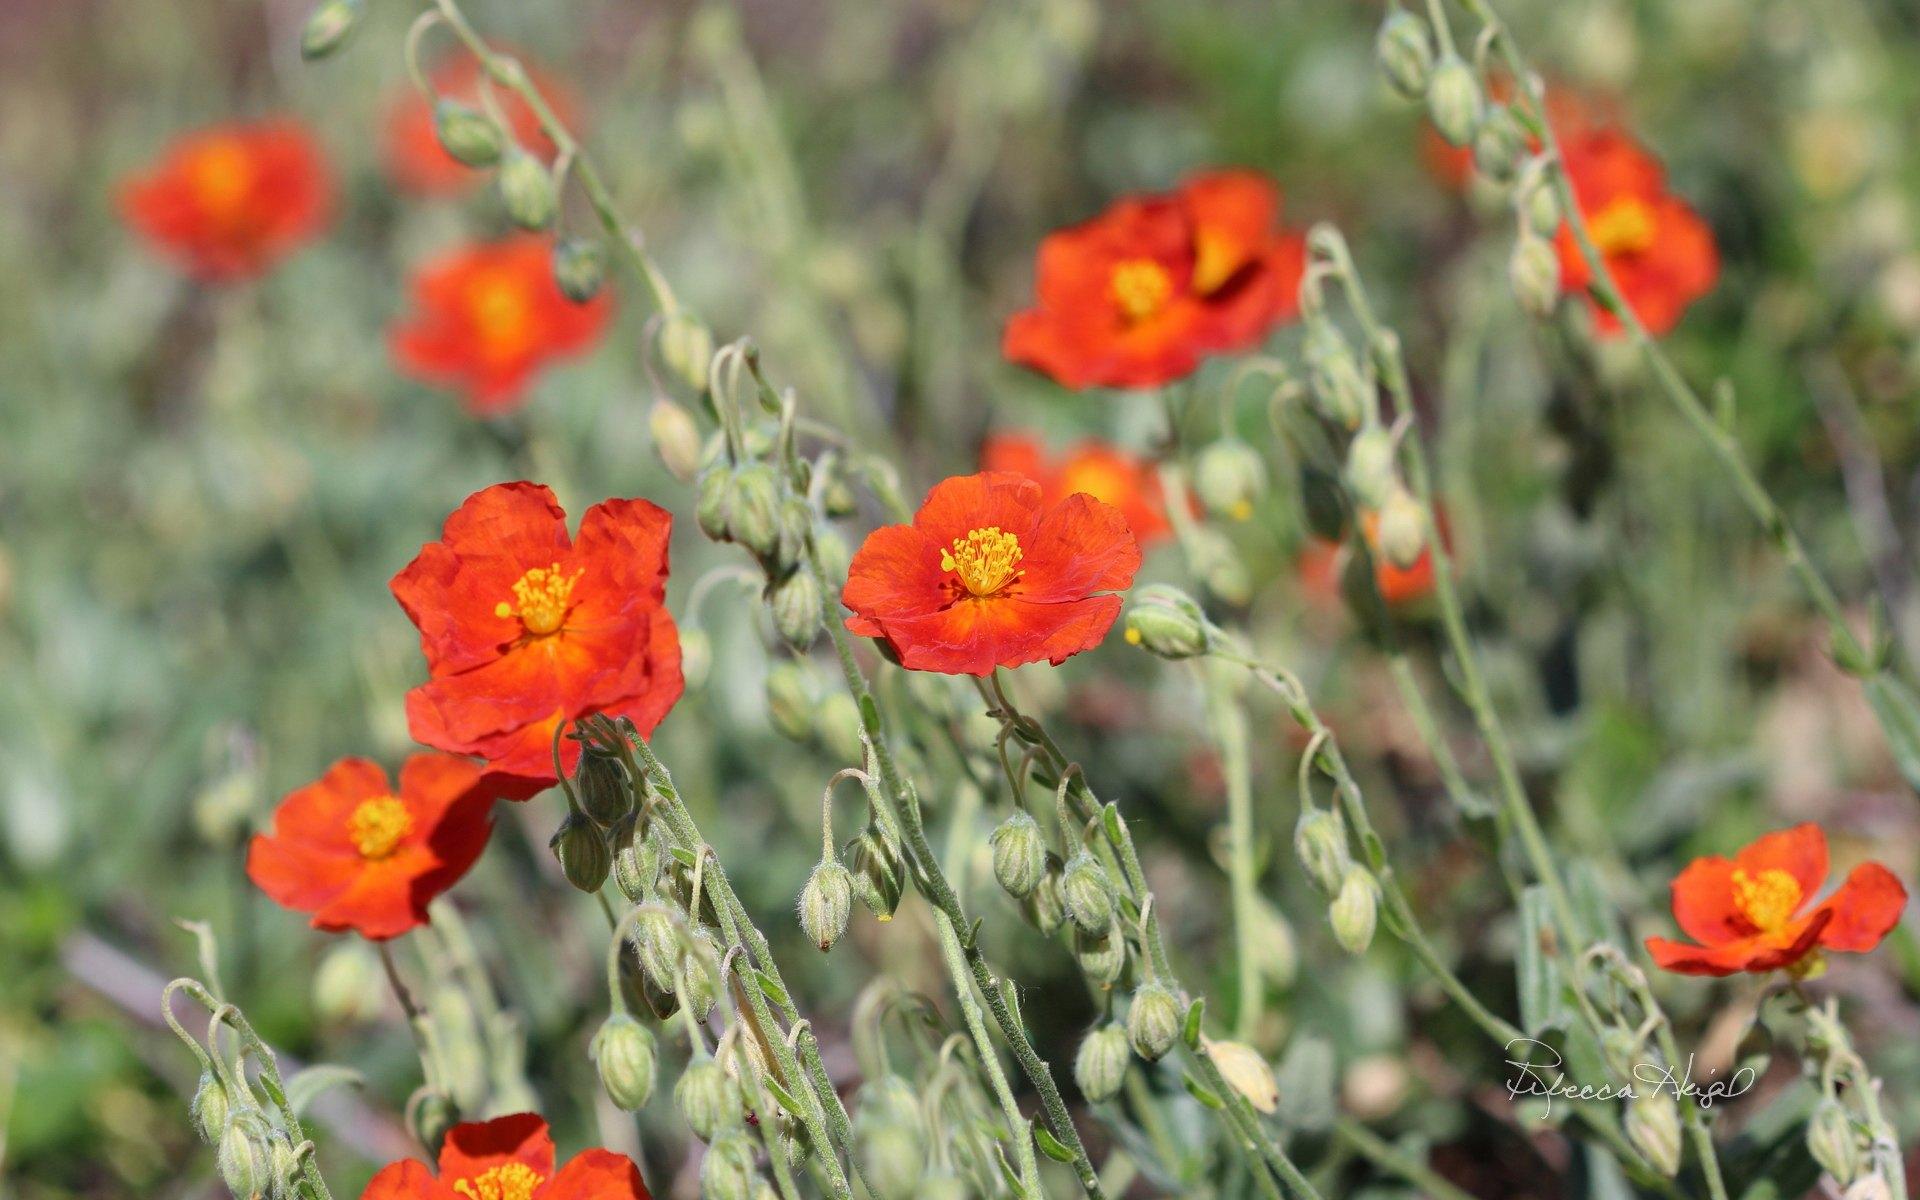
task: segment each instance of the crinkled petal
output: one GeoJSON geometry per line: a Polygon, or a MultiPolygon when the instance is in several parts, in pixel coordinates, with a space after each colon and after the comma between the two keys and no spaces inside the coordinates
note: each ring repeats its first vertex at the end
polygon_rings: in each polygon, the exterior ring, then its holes
{"type": "Polygon", "coordinates": [[[1839,889],[1820,906],[1820,911],[1831,914],[1820,939],[1821,946],[1837,951],[1870,952],[1900,920],[1908,898],[1905,888],[1893,874],[1878,863],[1865,863],[1855,868],[1839,889]]]}

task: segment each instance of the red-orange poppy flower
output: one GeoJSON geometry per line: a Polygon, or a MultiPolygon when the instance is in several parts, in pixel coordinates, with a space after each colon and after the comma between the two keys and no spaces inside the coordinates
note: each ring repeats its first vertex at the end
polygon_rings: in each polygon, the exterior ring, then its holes
{"type": "Polygon", "coordinates": [[[1066,387],[1153,387],[1192,373],[1206,354],[1244,349],[1257,343],[1273,325],[1294,315],[1305,254],[1303,237],[1279,228],[1280,193],[1268,179],[1250,170],[1222,170],[1194,176],[1173,193],[1127,197],[1087,222],[1054,232],[1042,241],[1037,258],[1036,306],[1014,315],[1004,331],[1002,351],[1009,360],[1039,370],[1066,387]]]}
{"type": "Polygon", "coordinates": [[[196,278],[214,283],[258,275],[317,234],[326,224],[332,205],[332,174],[318,145],[304,128],[291,120],[272,119],[258,122],[223,124],[184,135],[172,142],[151,166],[125,179],[119,191],[119,206],[127,223],[166,256],[196,278]]]}
{"type": "MultiPolygon", "coordinates": [[[[1432,596],[1435,585],[1435,568],[1431,548],[1425,549],[1411,566],[1402,568],[1390,561],[1378,545],[1378,512],[1362,512],[1360,527],[1373,561],[1375,586],[1384,602],[1391,607],[1411,606],[1432,596]]],[[[1296,570],[1307,592],[1333,603],[1339,595],[1347,551],[1341,543],[1315,537],[1310,539],[1298,556],[1296,570]]],[[[1436,511],[1437,522],[1448,547],[1452,546],[1445,511],[1436,511]]]]}
{"type": "Polygon", "coordinates": [[[416,274],[412,283],[414,313],[394,326],[390,339],[395,358],[405,372],[425,381],[459,389],[470,412],[483,417],[516,408],[535,374],[549,361],[581,355],[598,343],[611,313],[611,299],[605,290],[582,305],[566,298],[553,277],[551,242],[537,235],[519,235],[501,241],[463,246],[429,263],[416,274]]]}
{"type": "Polygon", "coordinates": [[[341,759],[316,781],[287,795],[275,813],[272,833],[253,837],[246,864],[249,876],[267,895],[285,907],[311,913],[313,927],[330,931],[353,930],[372,940],[389,939],[427,922],[427,903],[458,880],[482,852],[491,830],[490,807],[493,797],[475,763],[449,755],[416,753],[401,768],[397,790],[379,765],[362,758],[341,759]]]}
{"type": "Polygon", "coordinates": [[[1900,919],[1907,897],[1903,886],[1884,866],[1870,862],[1856,867],[1830,897],[1809,909],[1807,905],[1829,874],[1826,836],[1818,826],[1808,823],[1761,836],[1730,860],[1716,855],[1693,860],[1673,881],[1671,889],[1675,922],[1699,945],[1649,937],[1646,947],[1657,966],[1679,973],[1716,976],[1790,968],[1820,950],[1863,952],[1872,950],[1900,919]]]}
{"type": "MultiPolygon", "coordinates": [[[[1668,191],[1659,161],[1620,130],[1602,127],[1562,142],[1567,174],[1591,236],[1627,305],[1653,335],[1669,332],[1689,304],[1710,290],[1718,275],[1718,256],[1711,230],[1692,208],[1668,191]]],[[[1556,237],[1563,291],[1585,291],[1594,279],[1569,225],[1563,223],[1556,237]]],[[[1610,335],[1621,331],[1619,319],[1594,303],[1598,329],[1610,335]]]]}
{"type": "MultiPolygon", "coordinates": [[[[652,731],[683,691],[678,633],[664,602],[671,515],[643,499],[610,499],[587,509],[575,540],[551,491],[543,485],[515,481],[489,487],[469,497],[445,522],[441,541],[429,543],[391,582],[391,590],[421,635],[430,681],[408,693],[405,705],[413,738],[437,749],[483,758],[503,795],[522,799],[554,783],[553,743],[558,723],[596,713],[630,719],[644,736],[652,731]]],[[[579,754],[577,742],[562,738],[563,763],[569,771],[579,754]]]]}
{"type": "Polygon", "coordinates": [[[1084,493],[1120,510],[1142,547],[1170,533],[1161,482],[1154,465],[1112,445],[1093,439],[1084,440],[1058,456],[1049,456],[1040,440],[1027,434],[999,433],[988,436],[983,446],[980,463],[982,471],[1003,471],[1027,476],[1040,484],[1042,503],[1053,504],[1075,493],[1084,493]]]}
{"type": "Polygon", "coordinates": [[[1044,659],[1056,664],[1101,642],[1122,606],[1117,592],[1129,586],[1141,560],[1138,544],[1119,510],[1081,492],[1047,506],[1038,482],[1013,473],[991,472],[947,479],[934,487],[910,523],[874,530],[854,555],[841,601],[854,613],[845,624],[855,634],[881,639],[907,669],[979,675],[1044,659]]]}
{"type": "Polygon", "coordinates": [[[399,1160],[379,1170],[362,1193],[361,1200],[650,1200],[650,1194],[635,1164],[625,1156],[603,1148],[586,1149],[555,1171],[555,1148],[546,1122],[536,1114],[524,1113],[453,1126],[439,1150],[437,1174],[417,1159],[399,1160]]]}
{"type": "MultiPolygon", "coordinates": [[[[484,179],[486,174],[464,165],[447,153],[438,140],[432,106],[416,88],[409,86],[391,100],[384,124],[382,157],[385,168],[397,187],[420,195],[443,195],[460,193],[484,179]]],[[[518,94],[497,85],[492,91],[508,122],[512,139],[529,152],[549,163],[558,153],[533,110],[518,94]]],[[[481,69],[476,59],[464,54],[433,69],[430,79],[436,94],[474,108],[481,107],[481,69]]],[[[563,124],[572,125],[577,107],[571,94],[544,73],[522,61],[530,79],[563,124]]]]}

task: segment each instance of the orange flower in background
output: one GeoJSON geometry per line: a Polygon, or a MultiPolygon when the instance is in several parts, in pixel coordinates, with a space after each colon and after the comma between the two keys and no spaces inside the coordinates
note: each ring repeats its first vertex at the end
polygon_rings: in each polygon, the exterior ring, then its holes
{"type": "Polygon", "coordinates": [[[910,524],[886,526],[873,532],[854,555],[841,601],[854,613],[845,623],[854,634],[881,639],[905,668],[951,674],[987,675],[996,667],[1013,667],[1044,659],[1056,664],[1101,642],[1122,606],[1117,591],[1128,588],[1142,560],[1138,545],[1121,511],[1082,492],[1047,506],[1038,482],[1009,472],[989,472],[947,479],[933,488],[910,524]]]}
{"type": "MultiPolygon", "coordinates": [[[[486,175],[455,160],[438,142],[431,103],[411,85],[391,101],[384,124],[382,156],[387,173],[401,190],[423,195],[454,195],[478,184],[486,175]]],[[[558,151],[542,130],[539,118],[518,94],[496,85],[494,95],[508,121],[512,139],[541,160],[551,162],[558,151]]],[[[474,108],[481,108],[479,62],[464,54],[435,68],[429,77],[436,94],[474,108]]],[[[570,126],[575,121],[577,107],[570,93],[544,73],[524,64],[531,82],[552,107],[561,122],[570,126]]]]}
{"type": "MultiPolygon", "coordinates": [[[[1564,141],[1581,137],[1591,130],[1614,121],[1617,113],[1617,104],[1551,85],[1545,95],[1546,114],[1558,140],[1564,141]]],[[[1456,191],[1465,189],[1473,176],[1474,164],[1471,146],[1457,147],[1446,141],[1428,121],[1422,129],[1422,158],[1430,174],[1445,187],[1456,191]]],[[[1508,103],[1512,95],[1511,81],[1503,75],[1489,80],[1487,91],[1490,102],[1508,103]]],[[[1537,140],[1529,137],[1529,149],[1536,153],[1540,149],[1537,140]]]]}
{"type": "Polygon", "coordinates": [[[555,1171],[555,1150],[546,1121],[532,1113],[520,1113],[487,1121],[455,1125],[447,1134],[439,1152],[437,1175],[419,1160],[399,1160],[379,1170],[362,1193],[362,1200],[651,1200],[636,1165],[625,1156],[602,1148],[585,1150],[555,1171]]]}
{"type": "Polygon", "coordinates": [[[492,792],[485,789],[480,768],[465,759],[439,754],[415,754],[402,766],[397,790],[379,765],[362,758],[341,759],[316,781],[287,795],[275,813],[272,833],[253,837],[246,864],[249,876],[267,895],[285,907],[311,913],[313,927],[330,931],[353,930],[372,940],[389,939],[427,922],[427,903],[457,881],[479,856],[490,834],[492,792]]]}
{"type": "MultiPolygon", "coordinates": [[[[1382,600],[1390,607],[1411,606],[1427,599],[1434,593],[1435,569],[1431,548],[1425,549],[1410,567],[1402,568],[1390,561],[1378,545],[1378,513],[1362,512],[1360,527],[1374,565],[1374,582],[1382,600]]],[[[1338,598],[1348,551],[1341,543],[1316,537],[1310,539],[1298,556],[1296,570],[1306,590],[1331,602],[1338,598]]],[[[1445,511],[1435,511],[1441,535],[1450,550],[1452,546],[1445,511]]]]}
{"type": "Polygon", "coordinates": [[[1294,316],[1305,254],[1303,237],[1279,228],[1280,193],[1266,177],[1246,170],[1223,170],[1195,176],[1173,193],[1127,197],[1087,222],[1054,232],[1042,241],[1037,258],[1036,306],[1014,315],[1005,329],[1001,350],[1009,360],[1038,370],[1066,387],[1158,387],[1191,373],[1206,354],[1245,349],[1259,342],[1273,325],[1294,316]]]}
{"type": "MultiPolygon", "coordinates": [[[[1660,162],[1627,135],[1615,129],[1598,129],[1562,143],[1567,174],[1589,231],[1625,301],[1652,334],[1664,334],[1675,325],[1688,305],[1711,289],[1718,275],[1718,257],[1711,230],[1692,208],[1668,191],[1660,162]]],[[[1555,238],[1563,291],[1585,291],[1594,280],[1569,225],[1563,223],[1555,238]]],[[[1619,319],[1596,304],[1592,304],[1600,331],[1616,335],[1621,329],[1619,319]]]]}
{"type": "MultiPolygon", "coordinates": [[[[411,735],[426,746],[484,759],[503,796],[524,798],[556,782],[552,747],[558,723],[596,713],[631,719],[642,735],[650,734],[684,690],[677,630],[664,602],[671,514],[644,500],[607,500],[586,510],[577,539],[569,538],[565,514],[547,487],[525,482],[497,484],[472,495],[446,520],[441,541],[429,543],[391,582],[391,590],[421,635],[430,681],[408,693],[406,705],[411,735]]],[[[578,743],[562,738],[563,764],[570,771],[579,754],[578,743]]]]}
{"type": "Polygon", "coordinates": [[[1698,945],[1650,937],[1645,944],[1656,965],[1679,973],[1716,976],[1790,968],[1822,950],[1864,952],[1872,950],[1900,919],[1907,898],[1903,886],[1883,865],[1869,862],[1856,867],[1829,899],[1809,909],[1807,905],[1828,876],[1828,847],[1820,827],[1809,823],[1761,836],[1730,860],[1716,855],[1693,860],[1671,884],[1675,921],[1698,945]]]}
{"type": "Polygon", "coordinates": [[[170,144],[150,167],[127,178],[120,187],[119,205],[125,221],[160,252],[202,281],[221,282],[259,275],[314,236],[326,225],[332,205],[332,174],[318,145],[303,127],[289,120],[275,119],[252,123],[223,124],[183,135],[170,144]]]}
{"type": "Polygon", "coordinates": [[[393,327],[390,338],[393,353],[403,372],[427,382],[459,389],[469,411],[478,416],[496,415],[518,406],[535,374],[550,361],[584,354],[598,342],[611,314],[611,301],[605,290],[582,305],[566,298],[553,277],[551,241],[535,235],[523,235],[496,242],[468,245],[445,254],[417,272],[412,282],[414,312],[393,327]]]}
{"type": "Polygon", "coordinates": [[[1040,483],[1042,503],[1054,504],[1075,493],[1084,493],[1119,510],[1142,547],[1170,533],[1160,479],[1152,464],[1108,444],[1093,439],[1083,440],[1059,456],[1049,457],[1041,440],[1026,434],[991,434],[984,443],[980,463],[982,471],[1003,471],[1023,475],[1040,483]]]}

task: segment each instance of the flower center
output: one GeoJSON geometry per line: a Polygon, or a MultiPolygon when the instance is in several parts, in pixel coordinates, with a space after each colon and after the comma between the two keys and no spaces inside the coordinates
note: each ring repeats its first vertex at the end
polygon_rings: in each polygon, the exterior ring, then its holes
{"type": "Polygon", "coordinates": [[[1754,875],[1737,868],[1732,873],[1734,903],[1740,914],[1760,932],[1772,932],[1786,925],[1802,901],[1802,890],[1796,880],[1785,871],[1777,868],[1766,868],[1754,875]]]}
{"type": "Polygon", "coordinates": [[[347,826],[349,838],[364,859],[377,860],[388,857],[412,828],[412,817],[402,802],[390,794],[363,800],[349,815],[347,826]]]}
{"type": "Polygon", "coordinates": [[[536,1188],[544,1181],[544,1177],[525,1164],[515,1161],[492,1166],[476,1177],[455,1181],[453,1189],[470,1200],[530,1200],[536,1188]]]}
{"type": "Polygon", "coordinates": [[[1218,290],[1237,272],[1242,260],[1230,239],[1210,229],[1201,228],[1195,234],[1195,262],[1192,278],[1193,289],[1203,295],[1208,295],[1218,290]]]}
{"type": "Polygon", "coordinates": [[[530,568],[512,586],[514,602],[503,601],[496,606],[495,613],[499,618],[517,617],[528,634],[538,637],[549,635],[559,630],[564,622],[574,587],[584,570],[576,570],[570,575],[563,574],[557,562],[550,566],[530,568]]]}
{"type": "Polygon", "coordinates": [[[1114,266],[1110,279],[1110,288],[1113,298],[1129,321],[1137,322],[1152,316],[1164,306],[1172,291],[1172,282],[1165,268],[1151,259],[1129,259],[1114,266]]]}
{"type": "Polygon", "coordinates": [[[1589,231],[1597,248],[1606,256],[1634,254],[1647,250],[1653,243],[1656,231],[1653,212],[1645,202],[1635,197],[1622,197],[1611,202],[1589,221],[1589,231]]]}
{"type": "Polygon", "coordinates": [[[193,150],[188,172],[194,193],[203,207],[211,213],[225,215],[235,212],[241,205],[253,181],[254,173],[252,161],[244,145],[235,137],[215,137],[193,150]]]}
{"type": "Polygon", "coordinates": [[[979,598],[998,592],[1023,572],[1015,569],[1023,556],[1017,536],[994,526],[971,529],[964,537],[953,539],[951,550],[942,550],[941,569],[956,573],[969,593],[979,598]]]}
{"type": "Polygon", "coordinates": [[[470,319],[486,353],[500,359],[511,358],[527,349],[533,340],[533,308],[528,290],[516,274],[495,271],[481,276],[468,285],[466,300],[470,319]]]}

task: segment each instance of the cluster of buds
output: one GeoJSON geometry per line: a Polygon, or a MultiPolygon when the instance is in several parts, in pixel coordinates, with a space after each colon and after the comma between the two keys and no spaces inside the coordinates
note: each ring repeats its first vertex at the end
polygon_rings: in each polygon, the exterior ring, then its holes
{"type": "Polygon", "coordinates": [[[586,893],[598,893],[610,877],[617,852],[630,849],[635,838],[644,834],[634,796],[634,786],[619,758],[592,744],[583,747],[576,770],[566,790],[570,809],[548,843],[570,885],[586,893]]]}
{"type": "Polygon", "coordinates": [[[1822,1095],[1808,1121],[1805,1136],[1808,1154],[1830,1178],[1843,1200],[1886,1200],[1897,1193],[1894,1182],[1903,1178],[1902,1150],[1897,1131],[1882,1109],[1882,1082],[1870,1075],[1838,1013],[1838,1001],[1830,997],[1824,1005],[1805,1009],[1807,1069],[1817,1080],[1822,1095]]]}
{"type": "Polygon", "coordinates": [[[1251,517],[1258,502],[1266,493],[1268,477],[1265,461],[1258,451],[1243,440],[1230,433],[1204,447],[1195,455],[1193,463],[1195,492],[1205,509],[1213,516],[1238,521],[1245,521],[1251,517]]]}
{"type": "Polygon", "coordinates": [[[1329,898],[1328,918],[1337,942],[1351,954],[1363,954],[1370,945],[1376,928],[1380,886],[1370,871],[1351,857],[1345,823],[1336,809],[1321,809],[1309,801],[1305,802],[1294,833],[1295,854],[1310,880],[1329,898]]]}

